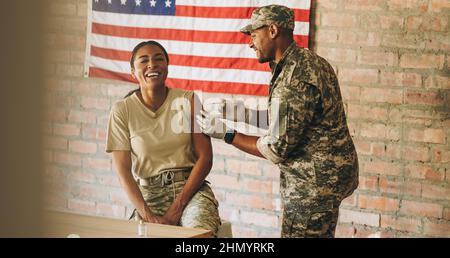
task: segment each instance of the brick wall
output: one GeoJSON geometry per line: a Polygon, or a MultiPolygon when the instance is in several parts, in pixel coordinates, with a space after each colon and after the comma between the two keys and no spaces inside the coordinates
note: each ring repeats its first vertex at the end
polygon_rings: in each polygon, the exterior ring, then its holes
{"type": "MultiPolygon", "coordinates": [[[[332,63],[338,74],[348,116],[349,125],[357,147],[360,163],[360,188],[351,196],[341,206],[337,237],[365,237],[372,234],[384,237],[427,236],[450,236],[450,174],[449,63],[448,56],[450,47],[448,27],[449,5],[447,0],[323,0],[313,4],[314,35],[312,39],[312,48],[332,63]]],[[[45,157],[46,161],[47,205],[53,209],[125,218],[132,208],[121,188],[112,166],[111,157],[104,152],[105,131],[109,110],[112,104],[135,85],[83,77],[87,8],[85,0],[48,0],[48,27],[45,40],[47,50],[46,85],[45,157]]],[[[281,208],[279,192],[279,173],[277,168],[264,160],[244,154],[218,141],[213,141],[214,153],[214,165],[209,177],[220,204],[220,215],[233,223],[233,234],[237,237],[279,237],[281,208]]]]}

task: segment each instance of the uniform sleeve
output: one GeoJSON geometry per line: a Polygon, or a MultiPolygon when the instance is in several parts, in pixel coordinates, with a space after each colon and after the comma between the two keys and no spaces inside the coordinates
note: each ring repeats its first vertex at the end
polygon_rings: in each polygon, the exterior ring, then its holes
{"type": "Polygon", "coordinates": [[[257,147],[262,155],[273,163],[277,164],[288,158],[293,149],[297,147],[302,141],[303,132],[310,124],[314,116],[315,109],[320,103],[320,92],[315,86],[302,82],[294,90],[289,90],[284,93],[278,99],[272,99],[270,108],[271,116],[271,120],[269,129],[266,135],[259,138],[257,142],[257,147]]]}
{"type": "Polygon", "coordinates": [[[128,117],[126,107],[124,102],[118,102],[112,107],[109,118],[107,130],[106,141],[106,152],[119,151],[127,151],[131,150],[130,139],[130,133],[128,125],[128,117]]]}

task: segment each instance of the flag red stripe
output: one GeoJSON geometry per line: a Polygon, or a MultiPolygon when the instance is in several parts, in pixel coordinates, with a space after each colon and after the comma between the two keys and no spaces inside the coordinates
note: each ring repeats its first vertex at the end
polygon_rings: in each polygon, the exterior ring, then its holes
{"type": "MultiPolygon", "coordinates": [[[[270,70],[267,64],[261,64],[257,61],[256,57],[252,59],[246,58],[231,58],[215,57],[193,56],[183,55],[169,54],[170,64],[173,65],[195,67],[209,68],[230,69],[252,70],[259,71],[270,71],[270,70]]],[[[102,48],[91,46],[91,55],[93,56],[120,61],[129,61],[131,57],[131,53],[128,51],[123,51],[111,49],[102,48]]]]}
{"type": "MultiPolygon", "coordinates": [[[[264,96],[268,96],[268,86],[260,84],[251,84],[239,83],[223,82],[203,81],[167,78],[166,83],[170,87],[180,88],[190,90],[200,90],[206,92],[226,93],[233,94],[243,94],[264,96]]],[[[98,68],[90,67],[89,72],[89,76],[93,77],[109,79],[117,79],[125,81],[137,83],[129,74],[118,73],[98,68]]]]}
{"type": "MultiPolygon", "coordinates": [[[[236,19],[250,19],[252,12],[258,7],[208,7],[194,6],[190,6],[176,5],[175,15],[178,16],[208,18],[236,19]]],[[[294,11],[295,21],[302,22],[309,22],[310,11],[305,9],[291,9],[294,11]]]]}
{"type": "MultiPolygon", "coordinates": [[[[247,44],[249,41],[249,37],[242,33],[238,32],[221,32],[188,30],[170,29],[148,28],[142,28],[130,27],[92,23],[92,33],[110,36],[129,38],[151,39],[164,40],[170,40],[194,42],[241,44],[247,44]]],[[[294,35],[294,39],[300,47],[307,47],[308,36],[302,35],[294,35]]]]}

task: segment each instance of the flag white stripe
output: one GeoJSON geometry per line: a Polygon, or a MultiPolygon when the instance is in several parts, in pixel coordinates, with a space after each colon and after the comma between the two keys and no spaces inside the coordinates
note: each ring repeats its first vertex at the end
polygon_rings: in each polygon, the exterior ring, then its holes
{"type": "MultiPolygon", "coordinates": [[[[271,75],[270,72],[253,71],[233,69],[222,69],[202,68],[183,66],[169,65],[169,78],[207,81],[226,82],[248,83],[253,84],[268,84],[271,75]]],[[[106,59],[98,57],[91,57],[90,62],[90,67],[100,67],[115,72],[130,74],[129,62],[106,59]]]]}
{"type": "MultiPolygon", "coordinates": [[[[184,41],[162,40],[156,40],[163,45],[167,50],[169,54],[215,57],[234,58],[256,58],[255,52],[245,44],[221,44],[211,43],[189,42],[184,41]]],[[[142,39],[133,39],[93,34],[91,36],[91,45],[96,47],[119,50],[126,51],[130,51],[138,44],[143,41],[150,40],[150,38],[142,39]]]]}
{"type": "MultiPolygon", "coordinates": [[[[166,16],[148,15],[126,14],[112,13],[93,11],[92,17],[94,23],[108,24],[118,26],[146,28],[171,29],[192,30],[207,31],[238,32],[238,29],[243,27],[248,24],[249,20],[247,19],[227,19],[205,18],[184,17],[170,16],[166,16]]],[[[295,22],[294,35],[309,35],[309,22],[295,22]]]]}
{"type": "Polygon", "coordinates": [[[281,0],[255,0],[251,1],[247,0],[176,0],[176,5],[197,6],[220,7],[257,7],[274,4],[282,5],[287,6],[291,8],[298,9],[310,9],[310,1],[303,1],[281,0]]]}

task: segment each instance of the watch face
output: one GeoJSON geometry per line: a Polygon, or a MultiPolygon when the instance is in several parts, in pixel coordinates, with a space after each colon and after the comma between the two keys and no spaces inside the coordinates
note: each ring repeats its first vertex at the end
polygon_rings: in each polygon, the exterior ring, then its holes
{"type": "Polygon", "coordinates": [[[229,144],[231,144],[234,138],[236,131],[234,130],[229,130],[231,131],[227,131],[224,137],[224,141],[229,144]]]}

